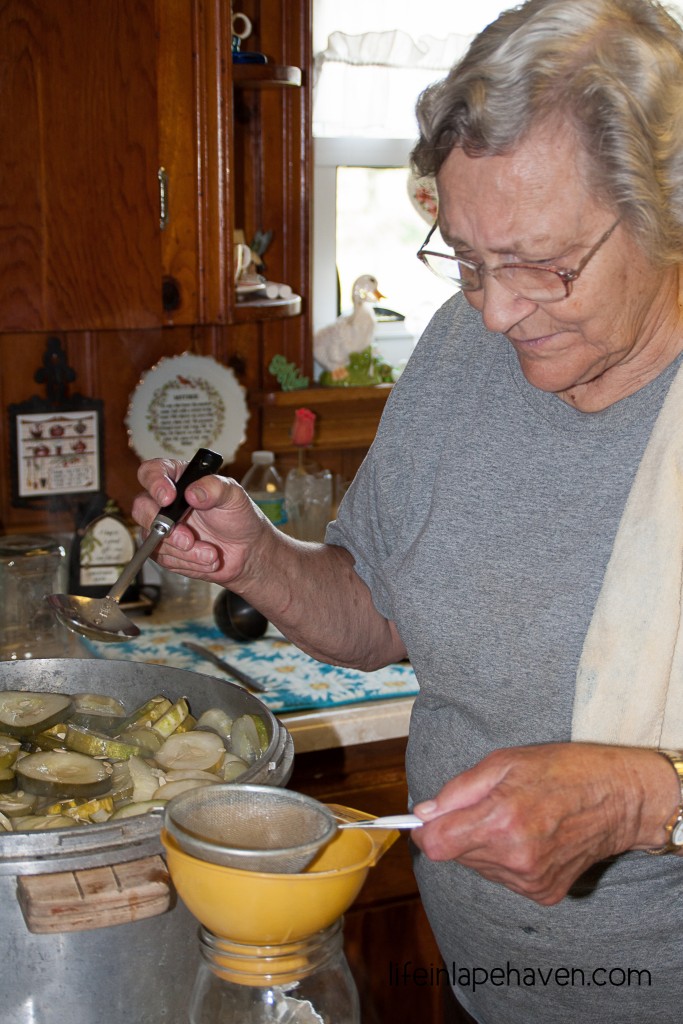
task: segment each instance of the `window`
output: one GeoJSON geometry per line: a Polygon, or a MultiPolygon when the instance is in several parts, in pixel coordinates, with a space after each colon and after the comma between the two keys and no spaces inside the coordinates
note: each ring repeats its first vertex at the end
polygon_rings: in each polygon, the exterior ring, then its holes
{"type": "Polygon", "coordinates": [[[353,282],[362,274],[370,273],[377,277],[383,295],[382,306],[403,316],[406,320],[378,322],[376,336],[377,350],[394,366],[408,357],[416,340],[436,308],[452,294],[452,289],[433,275],[421,273],[415,255],[427,232],[427,221],[416,212],[409,199],[407,166],[411,142],[405,139],[368,141],[359,148],[355,163],[353,140],[317,139],[316,150],[314,225],[314,323],[316,329],[332,321],[340,311],[350,309],[353,282]]]}
{"type": "Polygon", "coordinates": [[[418,94],[430,83],[443,77],[477,32],[509,4],[495,0],[454,0],[445,10],[443,0],[424,0],[420,5],[420,24],[416,25],[414,0],[347,0],[341,5],[335,0],[314,0],[314,50],[316,57],[314,104],[314,327],[315,331],[350,309],[352,284],[360,274],[373,273],[385,298],[381,304],[406,319],[378,323],[376,339],[377,350],[394,366],[406,358],[434,311],[453,291],[418,265],[414,255],[427,232],[432,216],[416,199],[408,168],[409,154],[416,136],[414,109],[418,94]]]}
{"type": "MultiPolygon", "coordinates": [[[[316,56],[316,81],[314,95],[314,330],[332,322],[341,310],[349,309],[352,280],[364,273],[374,273],[386,298],[383,304],[406,316],[402,323],[379,323],[376,339],[379,350],[393,365],[408,355],[434,310],[453,292],[420,267],[414,256],[427,231],[428,218],[420,215],[408,195],[408,157],[416,132],[413,106],[424,86],[443,77],[475,34],[513,3],[505,0],[422,0],[417,6],[413,0],[314,0],[314,52],[316,56]]],[[[683,0],[672,0],[673,13],[683,13],[683,0]]]]}

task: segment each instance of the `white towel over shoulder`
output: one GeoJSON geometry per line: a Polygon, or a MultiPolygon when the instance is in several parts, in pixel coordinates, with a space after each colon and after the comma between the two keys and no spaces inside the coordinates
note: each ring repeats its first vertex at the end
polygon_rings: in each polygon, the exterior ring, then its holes
{"type": "Polygon", "coordinates": [[[683,366],[677,373],[656,422],[629,495],[585,642],[577,674],[572,731],[572,740],[624,745],[683,749],[683,735],[683,370],[683,366]]]}

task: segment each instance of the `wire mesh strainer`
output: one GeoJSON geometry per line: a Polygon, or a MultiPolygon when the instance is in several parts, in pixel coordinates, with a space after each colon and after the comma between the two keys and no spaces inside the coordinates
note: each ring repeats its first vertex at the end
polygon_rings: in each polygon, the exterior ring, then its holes
{"type": "Polygon", "coordinates": [[[258,785],[218,784],[189,790],[171,799],[165,808],[165,827],[183,851],[190,856],[222,866],[269,873],[299,873],[312,861],[316,854],[335,834],[337,825],[334,815],[326,806],[303,794],[278,788],[258,785]]]}

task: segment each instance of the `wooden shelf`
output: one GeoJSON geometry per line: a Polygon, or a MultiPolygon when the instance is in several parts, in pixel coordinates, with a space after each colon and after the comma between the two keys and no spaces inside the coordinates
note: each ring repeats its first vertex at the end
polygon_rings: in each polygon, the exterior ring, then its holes
{"type": "Polygon", "coordinates": [[[391,391],[391,384],[368,387],[328,388],[313,387],[296,390],[264,393],[254,399],[262,408],[262,443],[266,449],[281,453],[295,450],[290,439],[294,408],[309,407],[316,415],[316,436],[312,447],[313,451],[340,451],[346,449],[367,449],[373,441],[385,403],[391,391]]]}
{"type": "Polygon", "coordinates": [[[241,323],[293,317],[301,314],[302,302],[301,297],[297,295],[287,299],[278,299],[274,300],[264,299],[256,299],[249,301],[242,301],[235,304],[234,322],[241,323]]]}
{"type": "Polygon", "coordinates": [[[302,73],[300,68],[292,66],[271,64],[238,64],[233,64],[232,70],[233,84],[239,88],[260,89],[287,87],[300,87],[302,83],[302,73]]]}
{"type": "Polygon", "coordinates": [[[340,387],[312,387],[288,391],[280,391],[264,392],[260,397],[260,404],[267,406],[280,406],[293,407],[336,404],[342,403],[374,402],[384,405],[393,385],[389,384],[380,384],[372,386],[340,387]]]}

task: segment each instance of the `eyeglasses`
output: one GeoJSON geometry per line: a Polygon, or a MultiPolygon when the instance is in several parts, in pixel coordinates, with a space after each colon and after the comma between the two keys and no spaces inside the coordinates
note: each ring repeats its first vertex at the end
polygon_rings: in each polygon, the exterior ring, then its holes
{"type": "Polygon", "coordinates": [[[609,238],[620,222],[618,219],[600,238],[584,257],[574,270],[530,263],[505,263],[489,269],[483,262],[478,263],[459,256],[428,250],[427,246],[438,225],[434,224],[416,255],[433,273],[465,291],[472,292],[482,289],[484,276],[488,274],[515,296],[539,303],[554,302],[566,298],[571,294],[572,286],[592,258],[609,238]]]}

